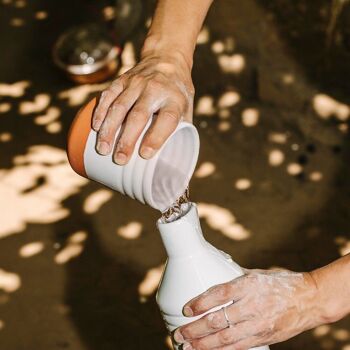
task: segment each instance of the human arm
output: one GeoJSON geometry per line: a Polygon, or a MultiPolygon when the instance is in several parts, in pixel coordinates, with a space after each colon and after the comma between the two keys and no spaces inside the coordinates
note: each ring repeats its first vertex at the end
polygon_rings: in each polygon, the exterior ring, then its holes
{"type": "Polygon", "coordinates": [[[152,23],[141,52],[141,60],[136,66],[119,77],[102,93],[93,117],[92,127],[98,133],[96,150],[102,155],[106,155],[112,152],[112,147],[116,132],[126,118],[125,124],[122,134],[114,151],[114,160],[119,164],[123,165],[127,163],[132,153],[137,140],[152,114],[158,113],[155,123],[148,130],[142,142],[139,154],[146,159],[151,158],[175,129],[181,118],[189,122],[192,122],[194,89],[191,77],[194,51],[197,37],[207,12],[213,0],[159,0],[157,5],[152,23]]]}
{"type": "Polygon", "coordinates": [[[228,326],[223,310],[219,310],[208,314],[198,320],[179,328],[174,335],[175,341],[186,344],[183,350],[198,349],[245,349],[284,341],[302,332],[321,325],[337,321],[350,313],[349,297],[350,293],[350,254],[335,261],[331,264],[308,273],[297,273],[285,270],[247,270],[245,275],[233,281],[213,287],[185,305],[184,310],[185,315],[190,316],[200,315],[215,307],[234,301],[234,303],[226,307],[226,312],[232,327],[228,326]]]}

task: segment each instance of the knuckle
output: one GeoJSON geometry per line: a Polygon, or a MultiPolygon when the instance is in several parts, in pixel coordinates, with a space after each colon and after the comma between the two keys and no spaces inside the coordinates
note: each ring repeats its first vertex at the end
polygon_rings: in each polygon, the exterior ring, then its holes
{"type": "Polygon", "coordinates": [[[234,342],[234,336],[230,330],[229,329],[218,333],[218,338],[220,343],[224,345],[229,344],[234,342]]]}
{"type": "Polygon", "coordinates": [[[141,75],[137,74],[133,76],[130,80],[131,83],[137,85],[139,85],[143,83],[144,82],[144,78],[141,75]]]}
{"type": "Polygon", "coordinates": [[[147,120],[148,115],[144,109],[138,108],[134,108],[133,111],[132,109],[128,115],[129,119],[130,118],[134,120],[132,121],[139,122],[147,120]]]}
{"type": "Polygon", "coordinates": [[[208,328],[213,329],[218,329],[222,328],[221,325],[222,325],[221,318],[217,312],[213,312],[215,313],[211,313],[205,316],[205,318],[208,328]]]}
{"type": "Polygon", "coordinates": [[[111,109],[111,111],[114,111],[119,112],[123,114],[125,114],[127,111],[127,107],[124,103],[120,101],[116,101],[116,102],[112,104],[111,109]]]}
{"type": "Polygon", "coordinates": [[[195,349],[198,350],[209,350],[210,348],[202,341],[197,341],[199,342],[194,342],[194,344],[193,344],[195,349]]]}
{"type": "Polygon", "coordinates": [[[180,118],[180,117],[179,113],[172,111],[164,111],[162,114],[164,118],[165,118],[171,121],[178,122],[180,118]]]}
{"type": "Polygon", "coordinates": [[[147,88],[152,91],[157,91],[161,89],[162,89],[163,85],[161,82],[155,79],[150,80],[147,84],[147,88]]]}

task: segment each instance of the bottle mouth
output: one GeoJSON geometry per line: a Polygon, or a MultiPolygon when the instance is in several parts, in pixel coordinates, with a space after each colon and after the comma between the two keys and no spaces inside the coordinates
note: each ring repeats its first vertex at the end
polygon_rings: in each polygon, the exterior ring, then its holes
{"type": "Polygon", "coordinates": [[[175,221],[179,219],[188,213],[191,208],[191,204],[189,196],[189,188],[187,188],[184,194],[178,198],[174,204],[165,211],[162,214],[162,215],[160,219],[163,223],[169,223],[175,221]]]}

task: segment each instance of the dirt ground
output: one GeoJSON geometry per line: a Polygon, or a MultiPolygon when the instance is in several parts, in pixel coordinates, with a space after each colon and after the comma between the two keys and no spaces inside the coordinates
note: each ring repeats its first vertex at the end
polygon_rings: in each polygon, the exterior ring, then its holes
{"type": "MultiPolygon", "coordinates": [[[[66,134],[74,114],[84,102],[103,88],[104,84],[76,86],[53,66],[50,49],[60,33],[73,25],[101,18],[101,11],[109,2],[85,1],[3,0],[0,4],[0,45],[1,49],[0,96],[0,350],[35,350],[68,349],[80,350],[145,349],[169,349],[165,329],[154,298],[162,267],[166,256],[154,224],[159,214],[153,210],[74,174],[68,165],[65,154],[66,134]]],[[[268,268],[277,266],[303,272],[324,265],[350,251],[350,215],[349,121],[349,43],[346,31],[346,15],[341,16],[333,45],[327,50],[325,42],[330,15],[330,1],[278,0],[273,1],[221,0],[213,4],[199,39],[193,72],[196,93],[195,124],[200,132],[201,148],[197,170],[191,182],[191,198],[210,213],[202,218],[203,231],[209,242],[231,254],[238,263],[246,267],[268,268]],[[225,221],[215,221],[219,214],[225,221]]],[[[325,326],[272,346],[273,350],[302,349],[350,350],[350,318],[329,326],[325,326]]],[[[120,69],[126,69],[137,61],[147,22],[153,8],[153,1],[144,1],[140,23],[127,37],[120,69]]]]}

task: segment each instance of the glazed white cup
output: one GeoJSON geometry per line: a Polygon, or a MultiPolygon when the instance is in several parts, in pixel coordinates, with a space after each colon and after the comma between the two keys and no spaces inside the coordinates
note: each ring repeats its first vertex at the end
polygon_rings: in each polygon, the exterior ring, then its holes
{"type": "MultiPolygon", "coordinates": [[[[128,163],[123,166],[116,164],[112,158],[113,151],[110,155],[102,156],[96,150],[96,142],[97,134],[91,127],[92,114],[96,104],[95,98],[79,111],[69,131],[67,150],[69,160],[72,167],[76,172],[83,176],[101,183],[110,188],[163,212],[167,209],[184,193],[193,174],[197,162],[199,151],[199,136],[195,127],[187,122],[180,122],[176,129],[166,141],[158,152],[149,160],[143,159],[139,154],[139,148],[144,135],[153,119],[151,118],[138,140],[133,153],[128,163]]],[[[114,143],[118,139],[120,128],[115,137],[114,143]]]]}

